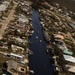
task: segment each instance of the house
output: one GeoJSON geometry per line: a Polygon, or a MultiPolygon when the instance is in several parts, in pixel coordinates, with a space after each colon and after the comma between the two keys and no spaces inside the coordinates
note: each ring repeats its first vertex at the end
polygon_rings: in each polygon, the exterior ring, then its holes
{"type": "Polygon", "coordinates": [[[17,75],[19,73],[20,75],[24,74],[23,75],[26,73],[26,69],[18,63],[17,62],[13,60],[10,60],[7,62],[8,66],[7,71],[11,73],[13,75],[17,75]]]}
{"type": "Polygon", "coordinates": [[[66,69],[67,68],[69,72],[75,73],[75,66],[71,65],[66,65],[66,69]]]}
{"type": "Polygon", "coordinates": [[[69,55],[73,55],[73,52],[69,51],[65,45],[61,46],[58,47],[64,52],[62,53],[69,55]]]}
{"type": "Polygon", "coordinates": [[[65,43],[61,40],[55,39],[55,43],[58,45],[63,45],[65,43]]]}
{"type": "Polygon", "coordinates": [[[74,54],[70,51],[63,49],[65,50],[62,50],[64,54],[71,55],[72,55],[74,54]]]}
{"type": "Polygon", "coordinates": [[[21,43],[21,45],[25,44],[25,41],[19,37],[13,37],[12,39],[16,41],[14,41],[15,43],[20,45],[21,43]]]}
{"type": "Polygon", "coordinates": [[[18,17],[18,21],[20,25],[25,25],[26,22],[28,22],[28,20],[24,15],[20,14],[18,17]]]}
{"type": "Polygon", "coordinates": [[[6,10],[6,6],[3,4],[1,5],[0,6],[0,11],[5,11],[6,10]]]}
{"type": "Polygon", "coordinates": [[[54,38],[58,39],[62,39],[63,41],[64,37],[63,36],[58,34],[54,34],[54,38]]]}
{"type": "Polygon", "coordinates": [[[24,51],[24,48],[14,45],[11,45],[12,50],[14,51],[18,51],[19,50],[24,51]]]}
{"type": "Polygon", "coordinates": [[[5,11],[9,5],[10,3],[6,1],[4,1],[0,6],[0,11],[5,11]]]}
{"type": "Polygon", "coordinates": [[[71,23],[68,23],[69,26],[73,29],[75,29],[75,24],[71,23]]]}
{"type": "Polygon", "coordinates": [[[25,57],[18,54],[12,53],[8,54],[11,56],[9,57],[16,58],[21,60],[25,59],[23,58],[25,57]]]}
{"type": "Polygon", "coordinates": [[[75,58],[73,56],[67,55],[63,54],[65,55],[63,55],[65,60],[70,62],[75,63],[75,58]]]}

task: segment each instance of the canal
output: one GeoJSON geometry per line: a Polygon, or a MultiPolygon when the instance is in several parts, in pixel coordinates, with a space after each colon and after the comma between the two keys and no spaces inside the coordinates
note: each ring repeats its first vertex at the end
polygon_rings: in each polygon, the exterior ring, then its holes
{"type": "Polygon", "coordinates": [[[47,54],[46,51],[46,43],[43,36],[42,28],[40,24],[39,18],[39,14],[38,11],[33,9],[32,12],[32,17],[31,15],[32,20],[32,24],[34,29],[34,32],[31,38],[29,38],[29,41],[33,42],[30,46],[29,44],[29,49],[33,51],[33,55],[29,58],[30,63],[29,64],[30,69],[33,70],[34,70],[34,75],[54,75],[53,72],[54,74],[53,70],[53,66],[52,66],[50,54],[47,54]],[[36,37],[37,35],[38,39],[36,37]],[[39,41],[42,40],[42,42],[39,41]]]}

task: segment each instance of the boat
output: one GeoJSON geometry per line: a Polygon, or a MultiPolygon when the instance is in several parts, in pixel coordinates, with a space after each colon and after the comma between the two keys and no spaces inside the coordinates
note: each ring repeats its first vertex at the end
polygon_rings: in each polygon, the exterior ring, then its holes
{"type": "Polygon", "coordinates": [[[39,41],[42,42],[42,40],[39,41]]]}
{"type": "Polygon", "coordinates": [[[32,55],[34,53],[31,51],[29,51],[29,55],[32,55]]]}
{"type": "Polygon", "coordinates": [[[34,71],[33,70],[29,70],[31,71],[29,72],[34,74],[34,71]]]}
{"type": "Polygon", "coordinates": [[[38,39],[38,36],[36,36],[36,39],[38,39]]]}

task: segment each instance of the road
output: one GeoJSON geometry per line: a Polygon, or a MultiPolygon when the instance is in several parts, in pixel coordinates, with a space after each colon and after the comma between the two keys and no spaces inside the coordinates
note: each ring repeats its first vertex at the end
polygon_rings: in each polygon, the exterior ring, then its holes
{"type": "Polygon", "coordinates": [[[2,26],[0,30],[0,39],[2,39],[2,34],[3,36],[4,31],[7,27],[10,21],[13,17],[15,10],[14,10],[17,6],[17,4],[15,4],[9,14],[7,18],[3,24],[2,22],[2,26]]]}

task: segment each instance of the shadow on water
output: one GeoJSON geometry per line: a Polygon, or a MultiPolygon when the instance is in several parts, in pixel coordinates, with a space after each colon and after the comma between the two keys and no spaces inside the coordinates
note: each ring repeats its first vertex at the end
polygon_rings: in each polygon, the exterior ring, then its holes
{"type": "Polygon", "coordinates": [[[37,10],[33,9],[32,12],[32,17],[31,15],[33,27],[34,28],[34,32],[32,36],[32,37],[29,38],[29,41],[34,42],[30,45],[29,46],[30,50],[34,51],[33,52],[33,54],[29,59],[30,63],[29,64],[30,69],[33,70],[34,70],[34,75],[54,75],[53,72],[54,74],[52,63],[50,62],[51,58],[49,54],[46,54],[46,42],[44,40],[42,29],[41,25],[40,24],[39,18],[39,14],[37,10]],[[38,38],[39,39],[36,39],[36,35],[38,38]],[[39,41],[42,40],[42,42],[39,41]],[[37,33],[38,32],[40,33],[37,33]]]}

